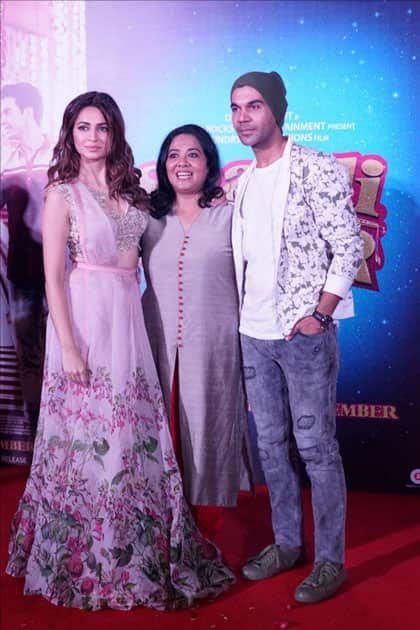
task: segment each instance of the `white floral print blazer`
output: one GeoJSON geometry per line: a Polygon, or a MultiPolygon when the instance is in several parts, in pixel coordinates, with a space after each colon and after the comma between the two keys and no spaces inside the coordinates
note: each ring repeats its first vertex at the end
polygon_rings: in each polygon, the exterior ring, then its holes
{"type": "MultiPolygon", "coordinates": [[[[285,208],[274,209],[276,217],[275,230],[277,234],[276,259],[277,268],[276,305],[280,325],[284,335],[288,335],[296,321],[312,312],[317,307],[322,290],[342,297],[333,315],[337,319],[351,317],[354,313],[351,287],[362,260],[363,245],[360,233],[360,226],[351,198],[353,193],[347,169],[332,155],[295,144],[288,140],[290,180],[285,208]]],[[[248,180],[256,165],[255,160],[240,178],[237,185],[232,226],[232,237],[236,276],[240,302],[242,304],[246,262],[243,257],[242,246],[243,221],[242,204],[248,180]]]]}

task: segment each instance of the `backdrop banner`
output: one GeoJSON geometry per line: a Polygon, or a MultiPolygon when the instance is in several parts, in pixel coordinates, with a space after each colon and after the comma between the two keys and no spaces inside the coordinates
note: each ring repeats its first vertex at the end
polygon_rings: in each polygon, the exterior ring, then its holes
{"type": "MultiPolygon", "coordinates": [[[[356,316],[339,324],[340,370],[338,386],[337,427],[349,488],[420,493],[420,417],[419,413],[420,349],[415,328],[420,315],[419,284],[420,182],[413,164],[420,96],[420,8],[416,2],[394,1],[203,1],[23,1],[2,1],[1,66],[3,87],[25,81],[38,90],[44,107],[37,124],[45,139],[44,150],[51,155],[65,104],[83,90],[107,91],[118,101],[126,121],[127,136],[143,174],[143,186],[150,191],[156,184],[155,163],[162,140],[172,128],[189,122],[203,125],[217,142],[223,165],[222,182],[229,199],[233,199],[237,179],[253,158],[251,150],[240,143],[231,124],[230,91],[234,79],[250,70],[279,71],[286,85],[289,106],[283,131],[298,143],[335,154],[348,169],[353,182],[355,207],[361,223],[365,256],[354,286],[356,316]]],[[[29,463],[33,444],[13,322],[13,281],[9,277],[13,208],[4,191],[18,168],[22,186],[34,185],[34,170],[45,179],[45,161],[19,162],[16,139],[2,115],[2,190],[0,272],[1,323],[0,330],[0,461],[4,463],[29,463]]],[[[24,221],[35,241],[38,218],[33,206],[24,221]]],[[[29,187],[29,198],[37,198],[29,187]]]]}

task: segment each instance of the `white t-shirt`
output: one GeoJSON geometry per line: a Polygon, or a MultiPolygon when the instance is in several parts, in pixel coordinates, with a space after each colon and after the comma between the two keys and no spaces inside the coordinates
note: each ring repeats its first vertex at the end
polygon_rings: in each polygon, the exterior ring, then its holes
{"type": "Polygon", "coordinates": [[[255,168],[250,177],[243,200],[243,229],[242,252],[245,263],[244,299],[240,319],[240,333],[259,339],[278,339],[283,338],[275,307],[275,290],[277,278],[279,243],[281,235],[275,232],[276,219],[274,212],[278,211],[278,200],[274,199],[274,193],[280,189],[283,196],[287,195],[287,190],[289,175],[287,170],[288,162],[283,156],[268,166],[261,168],[255,168]]]}

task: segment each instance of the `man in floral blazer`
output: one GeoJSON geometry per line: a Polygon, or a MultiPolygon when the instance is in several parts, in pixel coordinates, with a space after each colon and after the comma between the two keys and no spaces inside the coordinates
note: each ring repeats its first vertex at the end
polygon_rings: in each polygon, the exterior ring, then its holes
{"type": "Polygon", "coordinates": [[[296,444],[311,482],[315,535],[315,562],[312,572],[295,590],[295,600],[308,603],[321,601],[334,595],[346,579],[344,563],[346,495],[344,472],[335,433],[336,382],[338,369],[337,319],[353,316],[352,284],[362,259],[362,243],[359,224],[351,201],[352,191],[347,170],[332,156],[294,143],[281,133],[287,104],[285,83],[276,72],[249,72],[235,80],[231,93],[232,123],[242,143],[252,148],[256,159],[238,181],[232,230],[234,256],[241,312],[240,329],[247,394],[255,422],[259,454],[270,496],[275,542],[246,563],[241,572],[246,579],[259,580],[306,563],[304,544],[299,474],[290,457],[292,441],[296,444]]]}

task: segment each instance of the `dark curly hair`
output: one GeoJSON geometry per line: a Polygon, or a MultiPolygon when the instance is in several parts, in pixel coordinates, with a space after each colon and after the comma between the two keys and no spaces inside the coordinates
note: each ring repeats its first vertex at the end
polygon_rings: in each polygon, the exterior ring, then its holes
{"type": "Polygon", "coordinates": [[[224,193],[223,189],[218,185],[220,174],[220,161],[217,148],[209,133],[203,128],[194,124],[186,124],[172,130],[165,138],[160,149],[156,168],[158,184],[157,188],[150,195],[151,202],[153,206],[151,212],[152,216],[159,219],[167,214],[172,209],[175,198],[175,192],[168,178],[166,168],[166,161],[168,156],[169,148],[174,138],[181,134],[186,134],[194,136],[201,146],[207,161],[208,174],[203,185],[202,193],[198,203],[201,208],[210,207],[212,199],[222,197],[224,193]]]}
{"type": "Polygon", "coordinates": [[[74,145],[73,132],[75,122],[81,110],[87,107],[94,107],[100,110],[108,125],[111,136],[111,147],[106,159],[106,177],[110,196],[114,198],[122,197],[135,207],[150,208],[149,198],[145,190],[140,186],[141,172],[138,168],[134,167],[134,160],[132,150],[125,138],[125,124],[119,107],[111,96],[102,92],[90,91],[75,97],[67,106],[64,112],[58,141],[53,151],[53,155],[48,172],[48,185],[69,182],[78,177],[80,166],[80,157],[74,145]]]}

